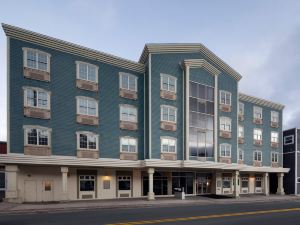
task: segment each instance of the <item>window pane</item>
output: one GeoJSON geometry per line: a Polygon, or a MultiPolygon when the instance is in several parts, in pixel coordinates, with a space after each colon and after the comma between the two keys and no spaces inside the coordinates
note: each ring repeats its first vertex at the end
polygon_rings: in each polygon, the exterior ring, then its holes
{"type": "Polygon", "coordinates": [[[96,137],[93,135],[89,135],[88,137],[88,141],[89,149],[96,149],[96,137]]]}
{"type": "Polygon", "coordinates": [[[129,78],[127,74],[122,74],[121,79],[122,79],[121,86],[121,87],[125,89],[129,89],[129,78]]]}
{"type": "Polygon", "coordinates": [[[214,101],[214,88],[210,87],[206,87],[206,99],[209,101],[214,101]]]}
{"type": "Polygon", "coordinates": [[[38,53],[38,69],[46,71],[47,69],[47,55],[44,53],[38,53]]]}
{"type": "Polygon", "coordinates": [[[37,67],[37,56],[35,52],[30,50],[28,50],[27,53],[27,65],[28,67],[36,69],[37,67]]]}
{"type": "Polygon", "coordinates": [[[44,130],[39,130],[39,145],[43,145],[47,146],[48,144],[48,131],[44,130]]]}
{"type": "Polygon", "coordinates": [[[205,133],[202,132],[198,132],[198,157],[205,157],[206,155],[205,139],[205,133]]]}
{"type": "Polygon", "coordinates": [[[79,99],[79,112],[80,114],[84,114],[87,115],[88,114],[87,109],[87,104],[88,104],[86,99],[79,99]]]}
{"type": "Polygon", "coordinates": [[[48,97],[46,92],[44,92],[40,91],[39,93],[38,91],[38,107],[45,108],[47,108],[47,97],[48,97]]]}
{"type": "Polygon", "coordinates": [[[136,91],[136,78],[133,76],[129,76],[129,90],[134,91],[136,91]]]}
{"type": "Polygon", "coordinates": [[[206,107],[205,103],[206,102],[198,101],[198,112],[205,113],[206,113],[206,109],[205,111],[206,107]]]}
{"type": "Polygon", "coordinates": [[[87,72],[88,74],[87,69],[88,71],[87,66],[88,65],[81,63],[80,63],[79,66],[79,78],[82,79],[87,80],[87,72]]]}
{"type": "Polygon", "coordinates": [[[94,81],[95,83],[96,79],[96,67],[94,66],[90,66],[89,64],[88,69],[88,80],[90,81],[94,81]]]}
{"type": "Polygon", "coordinates": [[[27,133],[28,141],[27,139],[28,144],[37,145],[37,130],[35,129],[28,129],[27,133]]]}
{"type": "Polygon", "coordinates": [[[80,134],[80,148],[87,149],[87,135],[84,134],[80,134]]]}
{"type": "Polygon", "coordinates": [[[190,111],[194,111],[197,112],[198,110],[198,105],[197,107],[198,102],[196,98],[192,98],[190,97],[189,99],[190,103],[189,101],[190,107],[190,111]]]}
{"type": "Polygon", "coordinates": [[[193,82],[190,82],[190,96],[197,98],[198,97],[197,92],[197,84],[193,82]]]}
{"type": "Polygon", "coordinates": [[[200,84],[198,84],[198,97],[201,99],[206,99],[205,96],[206,98],[205,93],[205,86],[200,84]]]}
{"type": "Polygon", "coordinates": [[[28,89],[27,92],[27,102],[28,106],[36,107],[37,105],[37,92],[30,89],[28,89]]]}
{"type": "Polygon", "coordinates": [[[206,113],[209,114],[214,115],[214,103],[212,102],[206,102],[206,113]]]}

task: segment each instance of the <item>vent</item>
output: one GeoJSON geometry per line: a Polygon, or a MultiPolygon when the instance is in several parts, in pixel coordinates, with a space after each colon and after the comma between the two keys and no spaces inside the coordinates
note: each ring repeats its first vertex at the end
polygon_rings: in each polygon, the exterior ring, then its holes
{"type": "Polygon", "coordinates": [[[129,197],[131,196],[127,193],[125,193],[118,195],[122,198],[125,197],[129,197]]]}
{"type": "Polygon", "coordinates": [[[91,194],[87,195],[86,193],[86,195],[82,195],[82,199],[92,199],[93,197],[93,195],[91,194]]]}

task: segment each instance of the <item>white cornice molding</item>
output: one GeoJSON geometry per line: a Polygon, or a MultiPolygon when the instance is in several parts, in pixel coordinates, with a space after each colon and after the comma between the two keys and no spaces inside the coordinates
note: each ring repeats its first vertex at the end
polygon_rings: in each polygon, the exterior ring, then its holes
{"type": "Polygon", "coordinates": [[[225,71],[235,79],[239,81],[242,77],[241,75],[227,64],[211,51],[201,43],[189,44],[183,43],[181,44],[146,44],[140,57],[139,62],[141,63],[145,63],[150,53],[182,53],[195,52],[199,52],[208,58],[217,65],[225,71]]]}
{"type": "Polygon", "coordinates": [[[98,51],[85,47],[75,44],[41,34],[24,29],[10,25],[2,23],[3,29],[7,36],[13,38],[24,41],[50,48],[61,51],[98,61],[128,69],[141,73],[144,73],[144,65],[140,63],[129,60],[109,54],[98,51]]]}
{"type": "Polygon", "coordinates": [[[272,102],[271,101],[256,97],[248,95],[241,93],[239,93],[239,100],[248,102],[259,105],[268,107],[279,110],[283,110],[285,106],[284,105],[272,102]]]}
{"type": "Polygon", "coordinates": [[[211,74],[215,76],[217,76],[222,72],[216,68],[206,61],[207,60],[201,59],[188,59],[183,61],[183,67],[186,68],[186,67],[191,68],[203,68],[211,74]]]}

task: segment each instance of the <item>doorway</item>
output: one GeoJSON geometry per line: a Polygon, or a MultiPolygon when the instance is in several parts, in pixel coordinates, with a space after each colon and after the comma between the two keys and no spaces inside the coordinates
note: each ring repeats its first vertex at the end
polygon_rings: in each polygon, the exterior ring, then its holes
{"type": "Polygon", "coordinates": [[[210,174],[197,174],[196,179],[196,185],[197,195],[210,194],[211,192],[211,179],[212,179],[210,174]]]}
{"type": "Polygon", "coordinates": [[[270,173],[269,176],[270,180],[269,181],[270,194],[275,194],[277,193],[278,183],[278,178],[276,173],[270,173]]]}

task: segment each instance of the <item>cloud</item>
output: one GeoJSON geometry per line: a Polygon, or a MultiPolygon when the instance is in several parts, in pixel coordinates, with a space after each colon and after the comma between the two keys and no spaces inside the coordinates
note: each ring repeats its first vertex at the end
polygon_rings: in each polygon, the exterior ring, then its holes
{"type": "Polygon", "coordinates": [[[290,33],[283,39],[279,42],[273,42],[269,49],[261,49],[261,56],[260,51],[256,51],[256,54],[249,57],[245,56],[240,58],[245,59],[249,62],[245,62],[245,68],[241,68],[244,76],[241,90],[249,94],[268,99],[285,105],[283,125],[285,129],[292,127],[300,127],[300,50],[299,42],[300,38],[300,27],[297,27],[294,31],[290,33]]]}

